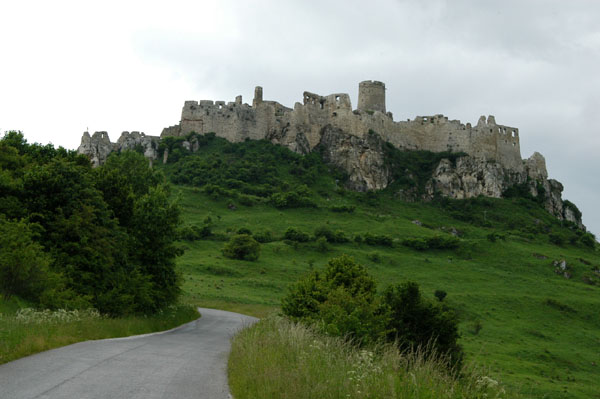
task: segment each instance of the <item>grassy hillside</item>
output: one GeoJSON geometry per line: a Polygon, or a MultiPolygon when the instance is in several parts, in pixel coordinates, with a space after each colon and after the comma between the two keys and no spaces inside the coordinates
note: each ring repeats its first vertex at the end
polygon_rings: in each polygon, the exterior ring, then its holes
{"type": "MultiPolygon", "coordinates": [[[[278,156],[271,157],[271,182],[263,181],[263,194],[251,193],[252,173],[240,179],[246,186],[233,182],[227,188],[220,177],[210,181],[188,181],[178,189],[188,233],[203,231],[201,239],[182,241],[186,251],[178,262],[179,271],[184,275],[184,299],[191,303],[241,311],[261,316],[277,309],[288,285],[313,268],[321,267],[332,257],[347,253],[367,267],[381,288],[403,280],[413,280],[420,284],[424,293],[432,298],[435,290],[447,291],[446,301],[458,310],[461,320],[462,343],[469,359],[489,367],[494,375],[525,396],[555,398],[578,397],[582,398],[599,397],[600,317],[597,310],[600,299],[599,276],[600,256],[571,225],[564,225],[547,213],[532,198],[488,199],[483,198],[466,201],[439,201],[427,204],[403,202],[395,198],[395,188],[378,193],[357,194],[340,189],[340,176],[329,172],[318,160],[305,161],[292,153],[286,163],[278,166],[278,156]],[[247,229],[263,242],[259,259],[251,262],[227,259],[220,253],[226,241],[241,229],[247,229]],[[324,227],[347,238],[349,242],[324,244],[313,240],[303,243],[282,239],[289,227],[314,235],[315,229],[324,227]],[[458,247],[451,249],[421,249],[429,237],[453,237],[453,233],[459,237],[458,247]],[[283,206],[272,198],[296,191],[305,203],[296,208],[283,206]],[[570,279],[556,273],[553,261],[565,260],[570,279]],[[392,240],[391,245],[372,245],[378,235],[392,240]],[[291,173],[298,164],[304,171],[291,173]],[[304,183],[308,187],[297,190],[304,183]]],[[[194,162],[202,163],[211,158],[222,160],[204,171],[236,172],[236,163],[247,162],[247,170],[261,161],[256,153],[269,154],[257,144],[240,143],[221,153],[209,143],[194,162]]],[[[182,167],[181,161],[164,168],[173,177],[182,167]]],[[[432,248],[438,239],[429,241],[432,248]]]]}

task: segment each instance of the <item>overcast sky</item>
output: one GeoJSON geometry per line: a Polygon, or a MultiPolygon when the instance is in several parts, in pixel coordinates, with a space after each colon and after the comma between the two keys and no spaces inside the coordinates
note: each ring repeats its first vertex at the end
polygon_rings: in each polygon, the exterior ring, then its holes
{"type": "Polygon", "coordinates": [[[349,92],[356,107],[359,80],[376,79],[387,83],[387,108],[397,120],[441,113],[453,119],[476,123],[480,115],[494,114],[498,123],[520,128],[521,152],[524,159],[537,150],[546,157],[549,175],[565,184],[564,198],[571,200],[583,211],[584,222],[592,232],[600,233],[600,210],[596,209],[600,191],[600,1],[454,0],[440,1],[256,1],[202,0],[188,1],[16,1],[0,2],[0,131],[22,130],[29,142],[51,143],[75,150],[84,131],[106,130],[114,142],[123,130],[139,130],[151,135],[159,135],[163,127],[178,123],[184,100],[209,99],[231,101],[239,94],[251,103],[254,85],[263,85],[265,98],[292,107],[306,90],[324,95],[337,92],[349,92]]]}

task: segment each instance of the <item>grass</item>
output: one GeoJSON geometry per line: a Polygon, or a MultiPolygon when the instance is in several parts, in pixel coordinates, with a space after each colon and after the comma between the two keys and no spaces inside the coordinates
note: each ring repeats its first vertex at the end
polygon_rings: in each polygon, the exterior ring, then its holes
{"type": "Polygon", "coordinates": [[[137,316],[114,318],[103,317],[94,312],[78,311],[33,311],[33,309],[17,310],[21,304],[14,302],[0,301],[0,309],[2,313],[0,317],[0,364],[43,351],[78,342],[88,340],[120,337],[166,330],[196,319],[199,315],[195,308],[189,305],[179,305],[168,308],[162,312],[149,317],[137,316]]]}
{"type": "Polygon", "coordinates": [[[599,397],[600,333],[600,316],[596,310],[600,301],[600,286],[585,284],[583,276],[600,265],[599,252],[580,245],[552,245],[545,230],[567,235],[572,233],[542,209],[519,199],[475,201],[464,213],[431,203],[407,203],[393,198],[393,193],[382,193],[372,201],[348,192],[329,190],[328,195],[317,199],[319,207],[281,210],[265,204],[247,206],[237,203],[235,211],[228,208],[230,200],[205,195],[201,189],[179,186],[178,190],[186,224],[200,224],[210,215],[215,239],[182,242],[186,252],[178,261],[178,267],[185,279],[183,287],[185,302],[202,306],[228,309],[261,317],[277,309],[288,285],[313,268],[322,268],[330,258],[346,253],[368,267],[381,290],[390,284],[407,280],[418,281],[424,294],[433,298],[435,290],[444,290],[448,294],[444,301],[456,308],[461,319],[461,342],[467,354],[467,360],[488,366],[491,378],[503,380],[510,390],[522,392],[526,397],[563,398],[582,398],[599,397]],[[297,244],[283,242],[282,236],[290,226],[311,234],[320,226],[344,231],[348,237],[368,233],[389,235],[395,241],[392,247],[351,243],[329,244],[327,252],[320,251],[315,241],[297,244]],[[220,253],[226,239],[242,227],[256,232],[271,231],[276,240],[262,245],[260,258],[253,262],[227,259],[220,253]],[[423,238],[449,234],[453,227],[459,232],[461,244],[457,249],[419,251],[400,244],[405,238],[423,238]],[[573,276],[570,280],[555,273],[552,261],[566,259],[573,276]],[[332,212],[329,207],[341,204],[356,207],[353,213],[332,212]],[[489,240],[488,235],[499,232],[505,239],[489,240]]]}
{"type": "Polygon", "coordinates": [[[459,379],[448,373],[443,362],[424,358],[417,351],[403,354],[391,346],[366,349],[360,349],[342,339],[324,336],[303,325],[292,323],[280,317],[269,317],[235,335],[229,360],[229,378],[232,394],[237,398],[313,398],[317,399],[342,398],[448,398],[495,398],[516,397],[512,395],[507,396],[504,389],[497,381],[482,373],[471,370],[459,379]]]}

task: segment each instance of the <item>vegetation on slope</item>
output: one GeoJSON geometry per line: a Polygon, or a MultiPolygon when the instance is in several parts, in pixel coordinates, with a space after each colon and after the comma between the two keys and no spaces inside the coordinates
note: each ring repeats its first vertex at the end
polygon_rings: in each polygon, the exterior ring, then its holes
{"type": "MultiPolygon", "coordinates": [[[[271,187],[272,193],[285,193],[304,183],[312,205],[298,208],[277,208],[267,195],[246,203],[242,189],[220,185],[221,190],[207,190],[207,184],[179,186],[185,224],[181,231],[186,251],[177,264],[185,279],[183,287],[185,301],[263,316],[278,308],[289,287],[300,278],[325,265],[331,258],[346,254],[365,266],[382,293],[388,286],[410,280],[418,282],[423,296],[434,301],[439,297],[458,312],[460,343],[464,348],[466,365],[475,362],[491,367],[489,377],[502,380],[528,397],[591,397],[598,389],[596,364],[600,364],[600,320],[596,311],[600,290],[600,259],[593,236],[566,222],[561,222],[545,211],[536,199],[517,194],[505,199],[477,198],[461,201],[442,199],[428,203],[409,203],[398,200],[395,187],[379,192],[357,193],[343,189],[343,177],[315,158],[315,165],[320,168],[312,183],[299,180],[298,175],[289,172],[290,163],[276,156],[270,163],[279,182],[271,187]],[[237,234],[251,234],[260,244],[260,256],[254,261],[227,259],[220,251],[237,234]],[[560,265],[562,260],[566,261],[567,279],[560,265]]],[[[180,160],[195,157],[201,160],[220,158],[223,165],[247,162],[260,168],[259,154],[282,150],[264,142],[225,143],[235,149],[221,154],[218,149],[220,139],[215,138],[195,154],[187,152],[178,160],[163,166],[168,177],[180,168],[180,160]]],[[[207,174],[221,173],[219,168],[207,170],[207,174]]]]}
{"type": "Polygon", "coordinates": [[[0,291],[6,300],[16,295],[40,307],[76,309],[95,308],[104,314],[117,315],[139,313],[152,313],[175,302],[179,293],[179,279],[175,271],[175,258],[180,252],[174,243],[179,219],[179,209],[170,198],[169,186],[160,172],[150,170],[144,157],[133,152],[112,156],[104,166],[93,170],[87,158],[51,145],[28,144],[21,133],[9,132],[0,141],[0,291]]]}

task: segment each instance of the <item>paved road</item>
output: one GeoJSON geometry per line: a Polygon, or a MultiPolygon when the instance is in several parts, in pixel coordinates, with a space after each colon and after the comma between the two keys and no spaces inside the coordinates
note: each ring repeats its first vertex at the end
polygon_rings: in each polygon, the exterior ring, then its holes
{"type": "Polygon", "coordinates": [[[202,318],[165,333],[117,339],[82,342],[20,359],[0,366],[0,399],[62,399],[113,398],[117,399],[142,398],[146,399],[161,398],[203,398],[210,399],[229,398],[226,374],[226,363],[232,335],[243,326],[255,322],[255,318],[225,311],[200,308],[202,318]]]}

